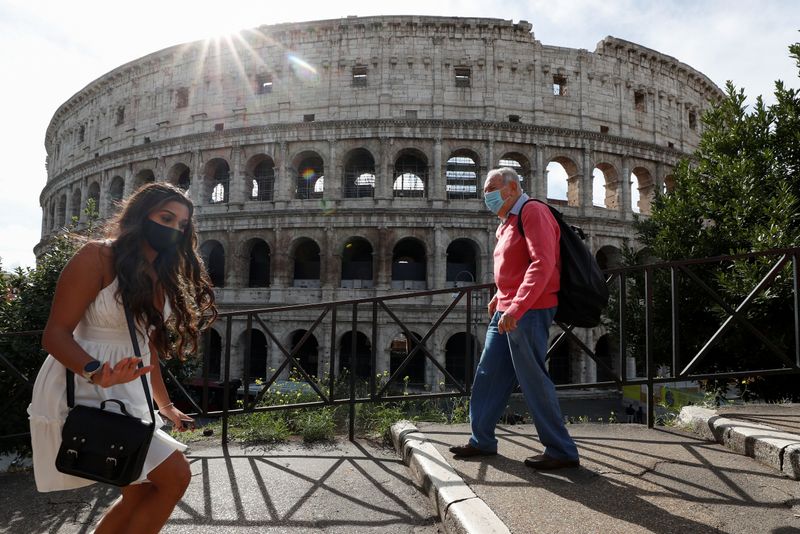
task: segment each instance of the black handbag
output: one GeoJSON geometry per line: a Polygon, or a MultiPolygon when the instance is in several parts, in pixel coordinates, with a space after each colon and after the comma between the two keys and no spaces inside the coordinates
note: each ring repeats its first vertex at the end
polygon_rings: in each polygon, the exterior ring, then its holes
{"type": "MultiPolygon", "coordinates": [[[[140,478],[143,466],[155,429],[155,416],[149,388],[145,376],[140,376],[150,412],[151,422],[147,423],[128,413],[123,402],[116,399],[109,399],[102,402],[99,408],[74,404],[74,373],[67,368],[67,402],[70,409],[62,430],[62,442],[55,460],[56,469],[62,473],[117,486],[126,486],[140,478]],[[120,413],[104,409],[109,402],[118,405],[120,413]]],[[[141,357],[132,316],[127,306],[124,306],[135,355],[141,357]]],[[[139,367],[144,366],[140,360],[139,367]]]]}

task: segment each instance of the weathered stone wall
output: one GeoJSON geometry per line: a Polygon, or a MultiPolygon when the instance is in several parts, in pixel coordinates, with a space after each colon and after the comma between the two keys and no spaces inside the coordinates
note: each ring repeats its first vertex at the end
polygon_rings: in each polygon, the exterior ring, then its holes
{"type": "MultiPolygon", "coordinates": [[[[535,40],[529,23],[498,20],[425,17],[367,17],[261,27],[232,38],[179,45],[125,64],[89,84],[57,110],[47,130],[48,180],[41,194],[43,217],[41,246],[73,216],[85,223],[81,208],[93,197],[103,218],[113,213],[114,200],[152,179],[185,184],[197,204],[198,229],[208,255],[215,241],[225,261],[218,298],[224,310],[388,294],[400,288],[441,288],[456,283],[447,276],[447,249],[460,238],[473,247],[475,268],[467,274],[481,283],[491,281],[491,259],[496,221],[481,204],[482,176],[502,161],[515,160],[531,195],[547,198],[547,164],[558,161],[568,174],[567,200],[558,202],[568,219],[588,231],[590,248],[610,260],[632,236],[631,172],[638,178],[640,212],[647,214],[654,191],[663,190],[677,161],[695,148],[701,131],[700,114],[721,92],[707,77],[669,56],[611,36],[601,41],[594,52],[547,46],[535,40]],[[399,243],[410,238],[424,251],[425,278],[409,284],[391,278],[399,243]],[[372,253],[372,280],[342,280],[343,251],[352,238],[365,239],[372,253]],[[295,280],[298,251],[311,242],[320,248],[320,275],[317,281],[295,280]],[[266,243],[269,265],[268,287],[249,287],[253,246],[266,243]],[[357,155],[367,155],[375,186],[354,188],[352,175],[357,155]],[[425,190],[398,190],[394,180],[411,172],[400,163],[411,157],[425,190]],[[468,157],[469,189],[460,191],[447,160],[468,157]],[[593,170],[600,169],[606,190],[605,208],[592,205],[593,170]],[[309,155],[322,163],[307,183],[325,187],[302,189],[309,155]],[[271,180],[260,184],[262,197],[254,197],[253,181],[266,161],[271,180]]],[[[424,334],[447,299],[435,297],[428,306],[413,306],[416,332],[424,334]]],[[[378,370],[388,369],[388,347],[396,333],[387,327],[378,332],[378,370]]],[[[287,318],[270,323],[281,341],[286,343],[299,321],[287,318]]],[[[329,328],[318,334],[321,367],[330,356],[329,328]]],[[[436,332],[431,342],[441,360],[450,333],[436,332]]],[[[592,380],[593,365],[579,365],[573,380],[592,380]]],[[[234,324],[232,341],[235,349],[241,341],[244,323],[234,324]]],[[[597,329],[583,334],[590,347],[603,332],[597,329]]],[[[281,354],[270,340],[268,351],[272,366],[281,354]]],[[[439,380],[436,368],[427,366],[428,383],[439,380]]],[[[358,326],[371,340],[370,324],[358,326]]]]}

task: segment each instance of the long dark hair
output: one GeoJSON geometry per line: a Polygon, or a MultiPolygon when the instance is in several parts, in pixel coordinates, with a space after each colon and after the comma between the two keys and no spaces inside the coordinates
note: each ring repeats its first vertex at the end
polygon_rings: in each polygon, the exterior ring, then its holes
{"type": "Polygon", "coordinates": [[[138,323],[154,328],[150,337],[156,350],[167,359],[172,355],[170,333],[174,336],[175,352],[179,358],[184,359],[186,354],[196,352],[199,332],[215,320],[217,313],[211,282],[198,253],[196,232],[193,217],[194,205],[182,190],[167,183],[150,183],[143,186],[122,203],[120,210],[108,227],[107,236],[113,239],[114,265],[118,282],[117,299],[123,296],[138,323]],[[154,284],[150,275],[148,262],[142,253],[142,246],[145,242],[143,226],[149,215],[173,200],[185,205],[189,211],[189,220],[175,251],[168,254],[159,254],[153,264],[157,279],[171,305],[172,313],[168,328],[163,316],[154,304],[154,284]]]}

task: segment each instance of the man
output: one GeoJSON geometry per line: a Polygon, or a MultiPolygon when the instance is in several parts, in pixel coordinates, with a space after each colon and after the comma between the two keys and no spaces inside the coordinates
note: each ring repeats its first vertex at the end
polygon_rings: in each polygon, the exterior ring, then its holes
{"type": "Polygon", "coordinates": [[[494,274],[497,291],[487,307],[491,318],[487,332],[485,345],[475,376],[470,403],[471,436],[468,444],[449,448],[456,457],[466,457],[497,454],[496,424],[502,415],[516,383],[520,384],[545,453],[527,458],[524,465],[540,470],[548,470],[579,466],[577,449],[564,424],[553,383],[545,367],[549,330],[556,311],[560,272],[559,245],[560,229],[547,206],[537,202],[525,203],[529,198],[522,190],[517,173],[508,167],[489,171],[484,186],[484,199],[488,208],[500,218],[501,222],[496,232],[497,242],[494,252],[494,274]],[[517,220],[522,215],[524,236],[519,232],[517,220]]]}

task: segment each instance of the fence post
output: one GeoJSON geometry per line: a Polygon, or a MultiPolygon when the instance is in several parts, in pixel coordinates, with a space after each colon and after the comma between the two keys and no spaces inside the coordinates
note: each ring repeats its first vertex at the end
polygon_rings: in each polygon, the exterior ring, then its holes
{"type": "Polygon", "coordinates": [[[653,273],[651,268],[646,267],[644,272],[645,282],[645,350],[646,364],[647,386],[647,424],[648,428],[654,428],[654,397],[653,376],[654,372],[653,351],[653,342],[652,338],[653,332],[652,324],[653,314],[653,296],[652,277],[653,273]]]}

